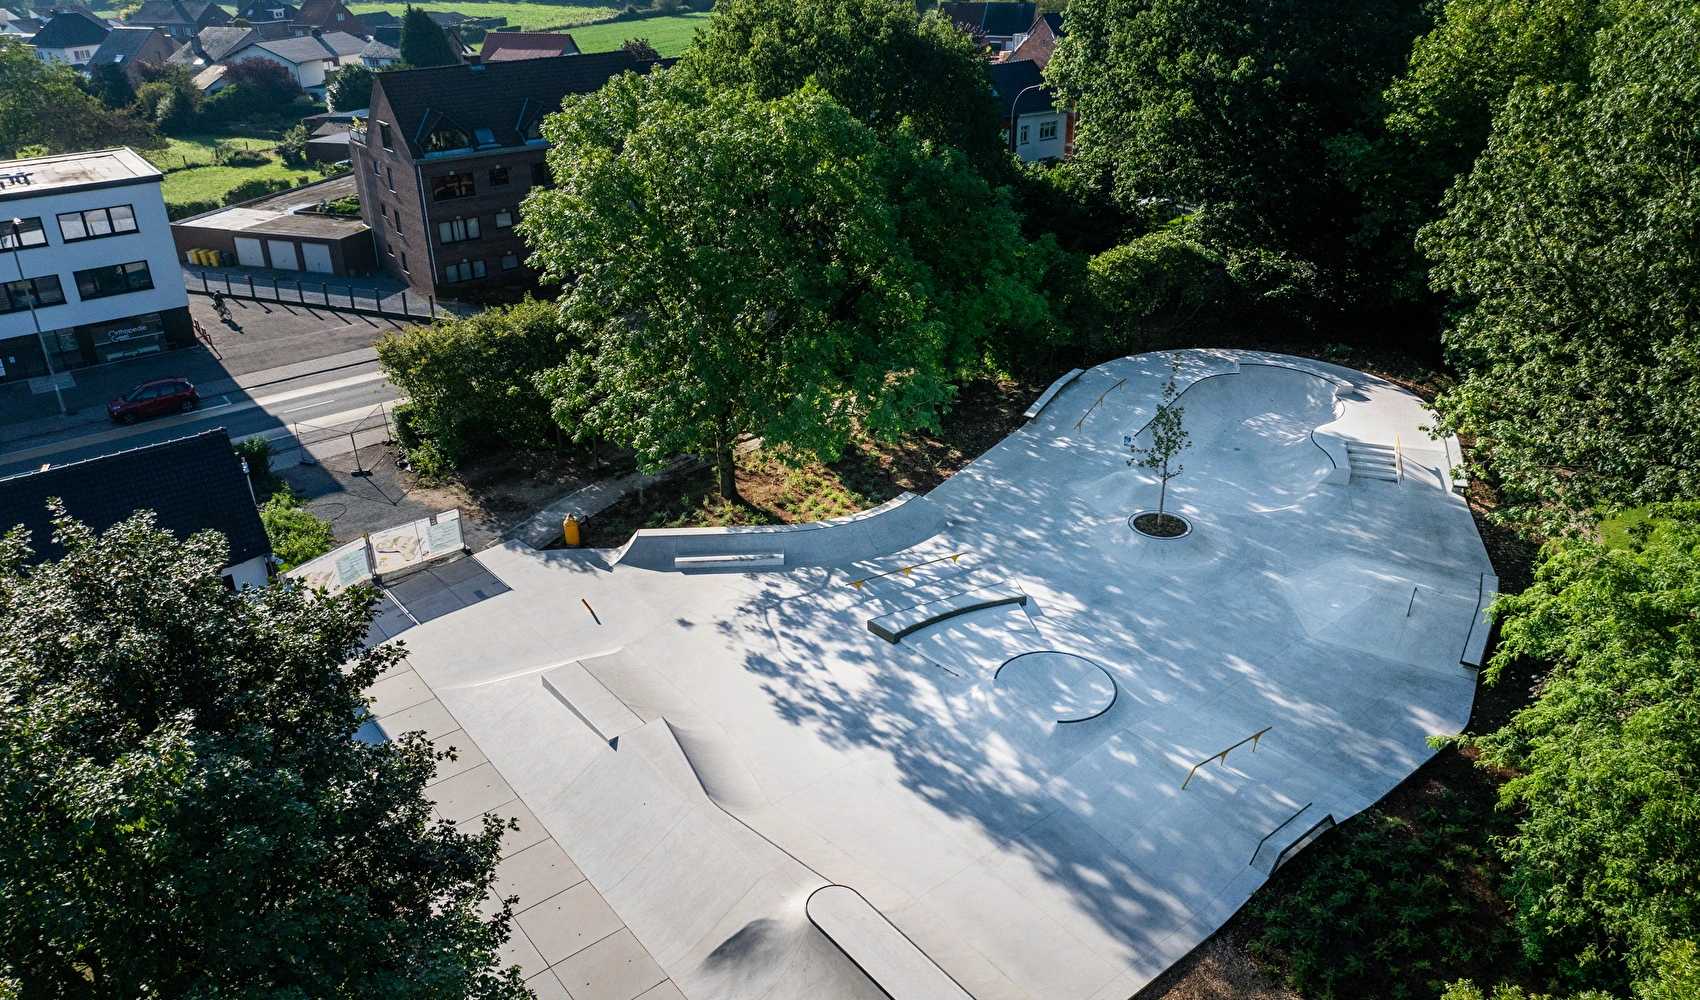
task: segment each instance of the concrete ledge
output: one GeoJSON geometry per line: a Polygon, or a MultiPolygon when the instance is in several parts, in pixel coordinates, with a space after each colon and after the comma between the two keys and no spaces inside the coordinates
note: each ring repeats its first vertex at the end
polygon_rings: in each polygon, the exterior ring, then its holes
{"type": "Polygon", "coordinates": [[[611,557],[611,564],[661,571],[709,568],[695,563],[678,564],[678,560],[710,556],[750,557],[751,553],[782,557],[784,566],[838,565],[908,548],[938,533],[944,521],[937,509],[920,496],[906,492],[886,503],[845,517],[810,523],[712,528],[640,529],[611,557]]]}
{"type": "Polygon", "coordinates": [[[808,898],[805,909],[811,922],[825,935],[892,1000],[974,1000],[971,996],[921,949],[851,887],[830,884],[814,891],[808,898]]]}
{"type": "Polygon", "coordinates": [[[675,570],[714,570],[718,569],[731,570],[761,567],[782,567],[785,563],[784,552],[777,553],[758,553],[688,556],[676,556],[673,561],[675,570]]]}
{"type": "Polygon", "coordinates": [[[573,661],[543,672],[542,685],[605,741],[612,745],[618,737],[642,725],[642,721],[579,662],[573,661]]]}
{"type": "Polygon", "coordinates": [[[867,625],[869,631],[890,643],[897,643],[906,636],[934,624],[975,611],[1006,605],[1026,605],[1029,597],[1010,584],[1004,583],[982,588],[887,614],[868,620],[867,625]]]}
{"type": "Polygon", "coordinates": [[[1475,615],[1460,660],[1461,664],[1479,669],[1485,661],[1495,625],[1490,608],[1498,595],[1498,579],[1496,575],[1482,573],[1475,615]]]}
{"type": "Polygon", "coordinates": [[[1036,418],[1043,410],[1061,391],[1065,387],[1084,373],[1083,369],[1076,368],[1054,381],[1023,414],[1024,419],[1030,421],[1036,418]]]}

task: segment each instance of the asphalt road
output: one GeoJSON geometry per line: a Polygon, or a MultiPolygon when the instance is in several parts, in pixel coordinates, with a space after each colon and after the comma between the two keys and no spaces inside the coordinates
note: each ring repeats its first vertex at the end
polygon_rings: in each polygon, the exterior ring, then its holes
{"type": "Polygon", "coordinates": [[[385,414],[398,398],[373,361],[245,390],[239,389],[203,397],[201,407],[194,412],[142,421],[132,426],[84,425],[75,430],[22,442],[0,455],[0,477],[38,468],[45,463],[56,465],[168,440],[222,425],[234,440],[263,435],[273,440],[275,450],[285,450],[298,444],[328,453],[344,452],[350,447],[341,443],[356,433],[362,446],[373,436],[384,436],[385,414]]]}

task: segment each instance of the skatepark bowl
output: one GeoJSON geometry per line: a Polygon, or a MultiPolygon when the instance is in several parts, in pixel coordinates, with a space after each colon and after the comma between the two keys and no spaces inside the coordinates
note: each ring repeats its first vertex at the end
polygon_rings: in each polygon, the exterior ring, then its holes
{"type": "Polygon", "coordinates": [[[1213,932],[1284,862],[1332,826],[1378,800],[1431,755],[1426,737],[1461,731],[1472,705],[1493,571],[1456,481],[1457,445],[1421,430],[1431,419],[1416,398],[1382,379],[1324,363],[1257,352],[1195,351],[1179,355],[1180,403],[1192,442],[1166,503],[1193,526],[1184,538],[1154,539],[1128,529],[1129,513],[1156,507],[1158,480],[1127,463],[1129,444],[1144,443],[1172,355],[1128,356],[1061,380],[1024,426],[935,490],[829,523],[761,528],[640,531],[621,549],[540,551],[513,542],[475,556],[509,590],[407,629],[408,663],[612,912],[680,993],[692,1000],[782,998],[1126,999],[1213,932]]]}

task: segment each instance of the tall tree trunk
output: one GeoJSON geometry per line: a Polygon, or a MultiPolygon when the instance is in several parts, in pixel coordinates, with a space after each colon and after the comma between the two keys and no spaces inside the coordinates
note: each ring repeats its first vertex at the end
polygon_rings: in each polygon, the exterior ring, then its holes
{"type": "Polygon", "coordinates": [[[733,436],[728,426],[728,421],[722,417],[716,441],[715,458],[719,481],[719,492],[724,500],[733,501],[738,500],[733,452],[733,436]]]}

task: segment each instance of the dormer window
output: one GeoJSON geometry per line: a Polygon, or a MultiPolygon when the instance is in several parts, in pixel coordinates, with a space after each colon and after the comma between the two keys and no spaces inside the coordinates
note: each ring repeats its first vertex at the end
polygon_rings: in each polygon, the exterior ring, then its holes
{"type": "Polygon", "coordinates": [[[472,149],[472,142],[464,131],[445,119],[438,127],[428,134],[422,144],[426,156],[472,149]]]}
{"type": "Polygon", "coordinates": [[[479,148],[487,148],[496,146],[497,144],[491,129],[476,129],[474,132],[475,139],[479,148]]]}
{"type": "Polygon", "coordinates": [[[541,123],[542,119],[540,115],[531,121],[527,126],[525,130],[525,139],[528,144],[533,144],[546,142],[541,133],[541,123]]]}

